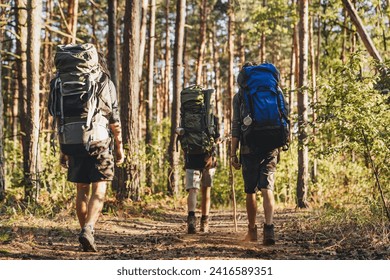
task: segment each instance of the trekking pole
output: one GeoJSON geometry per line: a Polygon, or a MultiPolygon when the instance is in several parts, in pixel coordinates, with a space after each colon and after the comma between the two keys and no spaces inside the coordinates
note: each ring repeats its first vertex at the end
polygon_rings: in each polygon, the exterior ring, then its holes
{"type": "MultiPolygon", "coordinates": [[[[230,156],[229,156],[228,165],[229,163],[229,182],[231,186],[231,191],[233,206],[233,220],[235,228],[235,232],[237,232],[238,231],[237,226],[237,210],[235,193],[234,178],[233,170],[231,162],[232,160],[231,156],[230,156]]],[[[227,140],[228,145],[228,149],[227,149],[229,153],[228,154],[230,155],[230,154],[231,148],[231,138],[230,136],[228,142],[227,140]]]]}

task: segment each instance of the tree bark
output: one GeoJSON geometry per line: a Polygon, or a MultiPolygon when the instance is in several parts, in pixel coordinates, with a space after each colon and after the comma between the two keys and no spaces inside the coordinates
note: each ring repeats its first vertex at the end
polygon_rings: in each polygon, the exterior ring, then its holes
{"type": "MultiPolygon", "coordinates": [[[[149,57],[148,62],[148,73],[147,84],[148,82],[147,91],[146,118],[146,136],[145,143],[146,141],[147,154],[150,154],[152,142],[152,134],[153,112],[153,95],[154,89],[153,85],[154,81],[154,64],[155,42],[155,31],[156,9],[156,0],[151,0],[150,11],[149,41],[149,46],[148,53],[149,57]]],[[[153,183],[153,174],[151,166],[151,161],[149,160],[146,167],[146,174],[149,174],[146,177],[146,183],[148,187],[152,187],[153,183]]]]}
{"type": "Polygon", "coordinates": [[[342,0],[344,6],[348,12],[353,23],[356,27],[359,34],[367,50],[372,57],[376,60],[380,62],[384,62],[379,52],[376,48],[368,33],[367,33],[361,20],[356,10],[353,6],[351,2],[348,0],[342,0]]]}
{"type": "Polygon", "coordinates": [[[308,83],[308,20],[309,16],[308,11],[308,0],[299,0],[300,5],[299,8],[300,19],[299,26],[300,33],[299,34],[299,39],[300,55],[299,62],[298,107],[298,168],[297,191],[297,201],[299,209],[308,207],[307,201],[308,177],[308,157],[307,134],[308,112],[308,89],[307,91],[308,83]]]}
{"type": "MultiPolygon", "coordinates": [[[[290,90],[288,98],[289,98],[289,109],[290,115],[293,115],[294,106],[295,98],[294,98],[296,87],[296,79],[295,81],[296,73],[296,67],[297,63],[296,54],[298,45],[297,42],[297,26],[295,25],[294,24],[292,42],[290,64],[290,90]]],[[[289,138],[291,144],[292,141],[292,129],[290,129],[289,134],[289,138]]]]}
{"type": "Polygon", "coordinates": [[[108,12],[107,10],[108,18],[108,29],[107,44],[108,54],[107,58],[108,64],[108,70],[110,71],[111,79],[117,89],[118,87],[118,71],[117,48],[117,22],[116,24],[117,18],[117,0],[108,1],[108,12]]]}
{"type": "Polygon", "coordinates": [[[141,11],[142,9],[141,18],[140,37],[139,55],[140,59],[139,58],[139,63],[140,71],[139,69],[140,80],[141,80],[143,72],[144,57],[145,54],[146,42],[147,19],[148,7],[149,0],[142,0],[142,4],[141,11]]]}
{"type": "MultiPolygon", "coordinates": [[[[214,78],[214,82],[212,86],[215,90],[216,106],[216,115],[218,118],[219,124],[223,119],[223,101],[221,89],[221,75],[220,70],[219,53],[219,49],[216,42],[216,27],[214,24],[213,28],[213,32],[210,33],[210,46],[211,50],[210,53],[212,54],[213,62],[214,78]]],[[[222,165],[226,166],[227,160],[226,145],[226,141],[219,144],[219,149],[217,149],[219,154],[218,156],[222,163],[222,165]]],[[[225,136],[220,136],[223,137],[225,136]]]]}
{"type": "MultiPolygon", "coordinates": [[[[264,31],[261,32],[260,43],[260,56],[259,54],[260,63],[264,63],[266,60],[266,36],[264,31]]],[[[267,1],[265,0],[262,1],[262,6],[265,7],[267,6],[267,1]]]]}
{"type": "Polygon", "coordinates": [[[20,39],[16,41],[17,47],[17,52],[19,56],[17,63],[18,79],[18,90],[17,94],[19,102],[19,115],[20,131],[22,147],[23,167],[24,171],[28,169],[27,161],[28,155],[28,140],[26,136],[27,130],[27,104],[26,100],[27,94],[27,0],[16,0],[17,11],[16,15],[16,19],[17,33],[20,39]]]}
{"type": "Polygon", "coordinates": [[[40,38],[41,24],[42,4],[42,0],[28,0],[28,11],[29,9],[27,24],[28,22],[27,57],[27,112],[25,122],[26,120],[26,138],[28,154],[27,158],[24,159],[25,163],[25,178],[26,182],[25,191],[25,195],[26,199],[37,199],[39,191],[39,133],[40,129],[39,108],[39,98],[40,88],[39,81],[40,49],[41,43],[40,38]],[[35,191],[35,198],[33,195],[35,191]]]}
{"type": "MultiPolygon", "coordinates": [[[[314,30],[313,32],[314,26],[314,17],[312,16],[309,20],[309,39],[310,61],[311,78],[312,98],[312,102],[313,106],[317,106],[318,93],[316,81],[316,60],[314,44],[314,30]]],[[[313,110],[312,117],[313,125],[313,139],[314,145],[317,141],[316,136],[317,133],[316,128],[317,115],[316,110],[313,110]]],[[[313,182],[317,182],[317,158],[313,158],[313,162],[311,178],[313,182]]]]}
{"type": "Polygon", "coordinates": [[[246,59],[245,50],[245,34],[241,32],[239,39],[240,44],[239,45],[239,55],[240,59],[241,67],[245,64],[246,59]]]}
{"type": "Polygon", "coordinates": [[[234,39],[235,33],[234,29],[235,17],[234,9],[233,0],[229,0],[228,5],[228,59],[229,63],[228,70],[228,94],[226,110],[226,118],[225,125],[227,134],[230,135],[231,131],[232,103],[234,92],[234,39]]]}
{"type": "Polygon", "coordinates": [[[342,30],[342,43],[340,56],[340,60],[344,63],[345,63],[346,55],[346,51],[347,33],[347,15],[345,7],[342,12],[343,16],[344,16],[344,20],[342,30]]]}
{"type": "MultiPolygon", "coordinates": [[[[52,68],[53,64],[52,50],[53,48],[51,43],[52,41],[51,31],[49,29],[45,29],[45,34],[43,46],[43,65],[41,65],[41,72],[43,77],[41,79],[42,83],[41,84],[40,105],[42,117],[41,118],[41,126],[43,131],[46,131],[45,140],[50,143],[51,133],[47,133],[51,128],[52,119],[48,111],[46,106],[49,94],[50,82],[52,78],[52,72],[47,70],[48,67],[52,68]]],[[[46,10],[45,25],[49,25],[53,19],[53,9],[54,5],[52,0],[46,0],[46,10]]],[[[50,149],[47,149],[47,154],[50,154],[50,149]]]]}
{"type": "Polygon", "coordinates": [[[126,148],[128,160],[126,164],[125,169],[120,172],[119,184],[117,192],[117,197],[121,200],[128,198],[135,200],[139,200],[140,190],[140,174],[138,148],[139,150],[139,118],[138,114],[139,102],[139,68],[140,16],[140,5],[139,1],[126,0],[125,13],[122,65],[123,69],[122,74],[121,101],[120,107],[121,109],[121,119],[123,131],[123,143],[126,148]]]}
{"type": "Polygon", "coordinates": [[[68,37],[67,39],[67,43],[76,43],[77,33],[78,12],[78,10],[79,0],[69,0],[68,3],[68,25],[71,37],[68,37]]]}
{"type": "Polygon", "coordinates": [[[176,25],[174,50],[173,79],[173,94],[171,116],[171,132],[168,152],[169,156],[168,183],[168,192],[171,194],[178,194],[179,190],[178,185],[179,174],[178,170],[179,158],[179,153],[175,149],[175,142],[176,136],[175,131],[179,123],[179,113],[180,93],[183,87],[182,80],[183,58],[183,52],[184,48],[183,44],[184,40],[184,32],[186,12],[186,0],[178,0],[177,5],[176,25]]]}
{"type": "MultiPolygon", "coordinates": [[[[3,143],[4,133],[3,135],[4,127],[4,114],[3,91],[3,82],[2,84],[3,76],[2,65],[3,60],[2,55],[4,35],[2,26],[0,29],[0,83],[0,201],[2,201],[5,197],[6,186],[5,185],[4,160],[4,148],[3,143]]],[[[6,18],[5,8],[0,9],[0,22],[4,22],[6,18]]]]}
{"type": "Polygon", "coordinates": [[[170,0],[165,0],[166,2],[166,8],[165,13],[166,25],[165,29],[166,33],[165,44],[165,85],[164,99],[164,103],[163,118],[165,118],[169,116],[169,103],[170,105],[169,98],[170,87],[171,73],[171,46],[170,41],[169,20],[169,12],[170,0]]]}
{"type": "Polygon", "coordinates": [[[200,14],[200,28],[199,43],[198,54],[197,65],[196,80],[196,84],[201,84],[202,73],[203,65],[204,54],[206,42],[206,38],[207,22],[208,11],[207,0],[203,0],[201,1],[200,14]]]}

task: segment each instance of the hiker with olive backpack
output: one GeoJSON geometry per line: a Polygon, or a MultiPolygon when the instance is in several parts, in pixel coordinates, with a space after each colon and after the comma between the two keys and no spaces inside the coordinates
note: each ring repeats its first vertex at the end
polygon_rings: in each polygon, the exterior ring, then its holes
{"type": "Polygon", "coordinates": [[[54,119],[53,126],[57,132],[61,152],[60,159],[60,164],[68,169],[67,180],[76,183],[77,192],[76,197],[76,210],[81,230],[79,237],[79,241],[84,251],[96,252],[97,248],[94,236],[94,228],[103,206],[108,181],[112,180],[114,176],[114,160],[113,151],[115,150],[116,164],[121,164],[124,160],[124,154],[122,145],[121,126],[115,86],[111,80],[103,57],[97,51],[93,44],[70,44],[57,46],[54,60],[57,72],[56,77],[50,82],[50,92],[48,108],[54,119]]]}
{"type": "Polygon", "coordinates": [[[285,150],[288,148],[289,121],[288,116],[288,107],[279,84],[280,80],[280,74],[278,70],[273,64],[267,63],[260,64],[246,63],[238,74],[237,81],[240,90],[234,97],[233,102],[232,138],[231,149],[231,163],[234,168],[240,169],[242,164],[242,172],[246,197],[246,205],[248,221],[248,230],[244,241],[257,241],[257,234],[256,215],[257,209],[256,194],[260,190],[263,198],[264,217],[263,230],[263,245],[275,245],[275,237],[273,220],[274,210],[274,198],[273,193],[278,153],[281,148],[285,150]],[[240,154],[236,155],[239,147],[240,154]]]}
{"type": "Polygon", "coordinates": [[[188,209],[187,224],[187,232],[190,234],[196,234],[197,220],[195,214],[198,192],[201,188],[202,197],[201,202],[200,232],[209,232],[210,194],[216,167],[216,157],[215,148],[217,140],[220,136],[218,129],[218,120],[214,115],[215,98],[214,93],[214,89],[205,89],[197,84],[183,89],[180,95],[181,104],[180,111],[180,127],[176,130],[184,155],[184,167],[186,171],[185,180],[185,187],[188,193],[187,202],[188,209]]]}

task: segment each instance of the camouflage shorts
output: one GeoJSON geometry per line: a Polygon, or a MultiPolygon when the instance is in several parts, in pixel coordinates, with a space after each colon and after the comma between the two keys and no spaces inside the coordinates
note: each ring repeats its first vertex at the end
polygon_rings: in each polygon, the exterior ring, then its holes
{"type": "Polygon", "coordinates": [[[108,149],[96,156],[70,156],[68,164],[69,165],[68,172],[68,181],[78,183],[89,183],[103,181],[109,181],[113,180],[114,176],[114,159],[111,151],[108,149]]]}
{"type": "Polygon", "coordinates": [[[249,194],[254,193],[259,190],[264,189],[274,190],[274,184],[275,180],[274,175],[276,169],[278,153],[278,149],[276,149],[266,153],[250,154],[241,154],[242,172],[244,181],[245,193],[249,194]]]}

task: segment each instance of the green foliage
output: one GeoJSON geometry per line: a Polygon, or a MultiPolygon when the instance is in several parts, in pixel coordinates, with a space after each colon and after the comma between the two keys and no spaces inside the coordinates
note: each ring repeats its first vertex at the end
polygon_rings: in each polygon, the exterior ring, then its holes
{"type": "Polygon", "coordinates": [[[281,152],[279,156],[279,161],[276,168],[275,179],[275,183],[274,194],[276,203],[288,205],[294,205],[296,200],[296,182],[298,169],[297,164],[297,147],[295,142],[290,146],[289,151],[281,152]]]}
{"type": "Polygon", "coordinates": [[[9,215],[28,214],[52,216],[64,211],[72,207],[73,200],[75,193],[75,188],[74,184],[66,181],[66,170],[61,167],[59,163],[59,157],[58,146],[56,155],[52,150],[49,143],[44,141],[44,135],[42,135],[40,141],[40,162],[41,170],[38,175],[39,189],[34,191],[36,200],[35,202],[26,202],[24,195],[24,176],[21,147],[10,141],[5,141],[5,154],[6,158],[11,159],[13,164],[7,164],[5,172],[6,174],[6,197],[4,203],[0,209],[0,213],[9,215]]]}
{"type": "MultiPolygon", "coordinates": [[[[232,192],[232,185],[229,178],[230,170],[229,166],[225,166],[220,163],[217,167],[214,179],[214,184],[211,193],[211,199],[213,207],[225,207],[231,205],[233,201],[232,192]]],[[[237,205],[245,205],[245,199],[244,186],[242,177],[241,170],[238,171],[233,169],[235,196],[237,205]]]]}
{"type": "MultiPolygon", "coordinates": [[[[390,138],[388,126],[390,122],[389,105],[386,101],[387,97],[374,87],[379,79],[380,72],[375,70],[377,65],[373,61],[366,59],[363,53],[358,52],[351,55],[345,64],[339,63],[332,68],[333,70],[331,75],[323,73],[320,81],[321,103],[315,107],[319,117],[318,122],[318,127],[322,143],[312,148],[319,156],[330,157],[332,165],[322,171],[329,175],[322,181],[329,181],[329,177],[336,172],[337,176],[345,179],[348,183],[337,182],[338,191],[347,195],[351,203],[357,203],[351,193],[351,188],[358,188],[360,193],[352,192],[370,203],[368,196],[376,191],[371,162],[373,161],[380,175],[380,179],[387,195],[390,193],[389,187],[382,183],[387,183],[390,174],[387,160],[389,153],[389,143],[390,138]]],[[[343,203],[339,193],[338,204],[343,203]]]]}
{"type": "Polygon", "coordinates": [[[150,164],[152,172],[153,173],[145,175],[151,177],[152,186],[147,186],[152,193],[156,193],[163,192],[167,190],[167,177],[169,164],[168,157],[168,148],[170,137],[170,121],[167,117],[166,119],[162,120],[160,124],[153,122],[152,127],[152,145],[147,147],[145,155],[142,159],[145,164],[150,164]]]}
{"type": "Polygon", "coordinates": [[[364,135],[366,135],[369,148],[373,154],[383,159],[389,150],[388,144],[390,139],[388,128],[390,117],[388,113],[389,106],[384,95],[373,88],[379,77],[379,73],[372,70],[375,65],[363,59],[363,53],[356,53],[351,56],[347,63],[338,65],[334,67],[334,71],[332,75],[328,75],[321,82],[320,87],[322,103],[317,106],[319,127],[320,131],[327,139],[327,144],[331,144],[324,152],[330,152],[331,150],[352,151],[362,154],[366,153],[364,135]]]}

